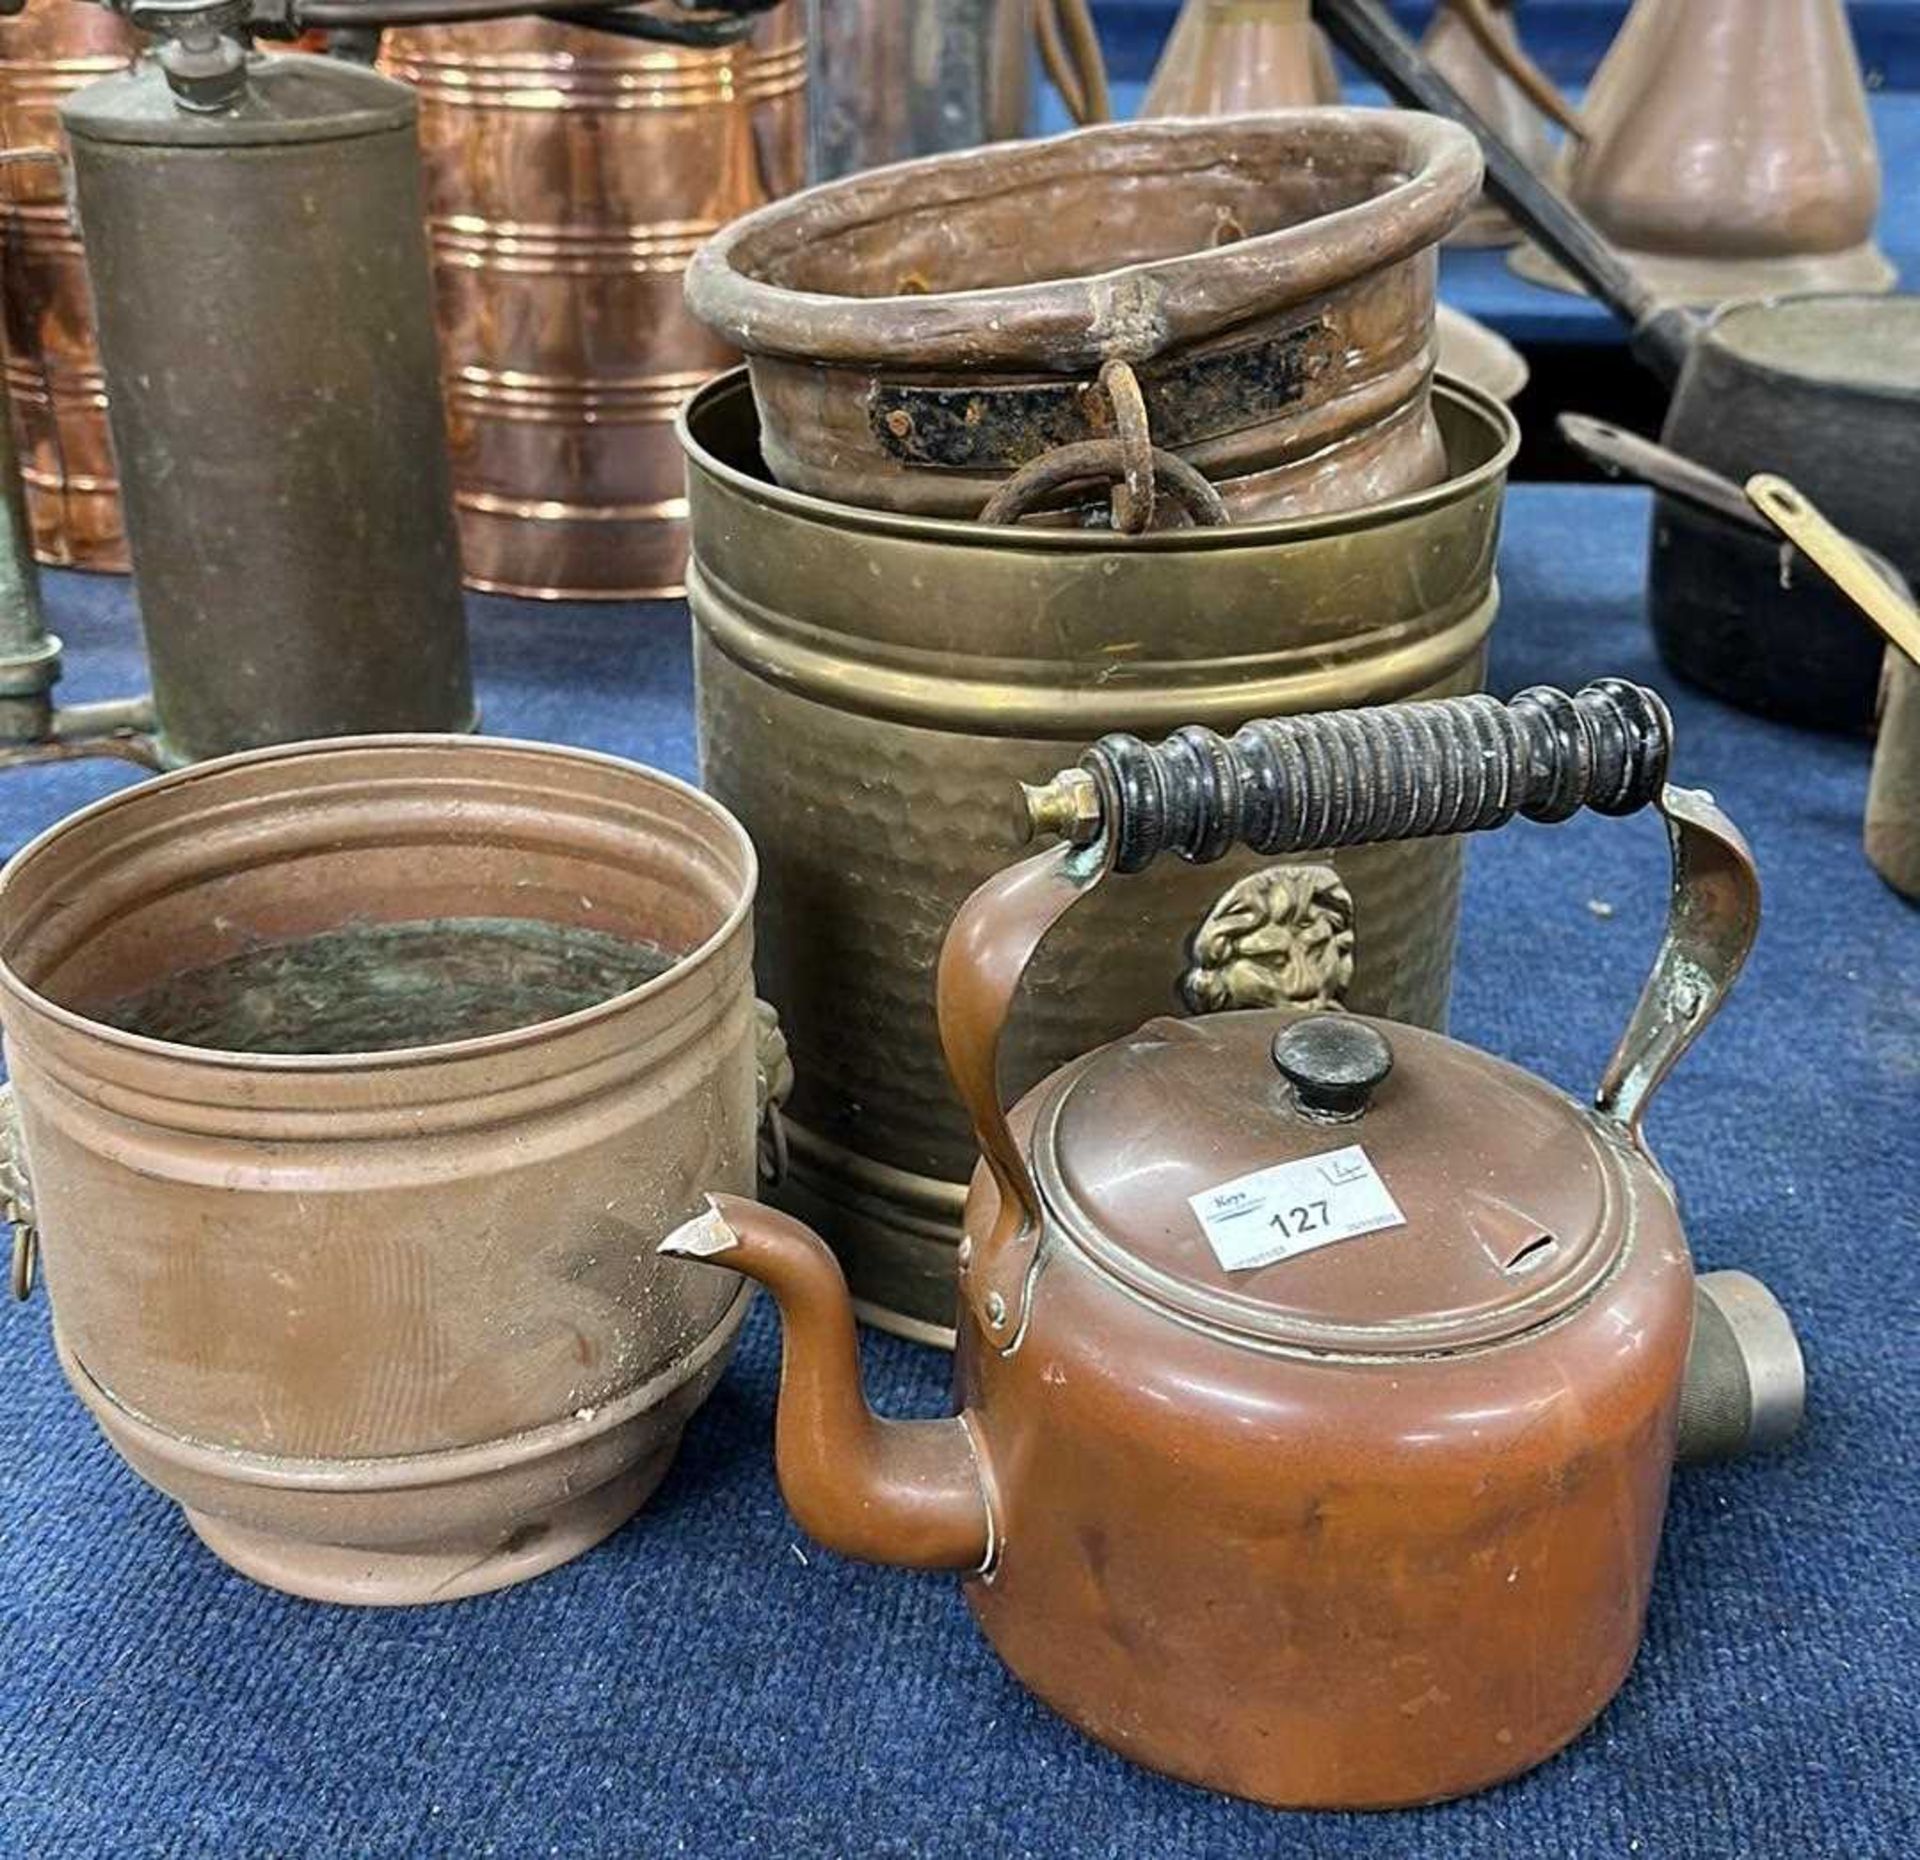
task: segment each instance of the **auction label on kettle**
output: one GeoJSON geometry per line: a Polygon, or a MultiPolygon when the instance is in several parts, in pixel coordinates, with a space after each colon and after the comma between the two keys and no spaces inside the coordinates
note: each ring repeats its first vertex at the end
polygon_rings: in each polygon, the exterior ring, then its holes
{"type": "Polygon", "coordinates": [[[1240,1271],[1275,1263],[1334,1243],[1406,1225],[1405,1217],[1362,1147],[1355,1145],[1251,1173],[1188,1198],[1213,1251],[1225,1270],[1240,1271]]]}

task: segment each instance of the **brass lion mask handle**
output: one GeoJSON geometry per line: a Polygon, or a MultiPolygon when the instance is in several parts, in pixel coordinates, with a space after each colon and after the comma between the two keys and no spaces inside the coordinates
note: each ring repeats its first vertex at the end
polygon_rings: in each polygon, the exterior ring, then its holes
{"type": "Polygon", "coordinates": [[[1708,795],[1667,785],[1672,721],[1657,694],[1622,680],[1602,680],[1573,695],[1539,686],[1507,702],[1476,696],[1251,722],[1230,739],[1190,726],[1156,747],[1129,736],[1109,736],[1027,800],[1033,828],[1065,842],[994,875],[964,903],[949,929],[938,966],[938,1015],[946,1062],[1000,1196],[993,1220],[980,1242],[962,1244],[960,1292],[988,1336],[1003,1349],[1019,1340],[1037,1263],[1042,1211],[1030,1168],[1008,1125],[998,1076],[1000,1040],[1029,962],[1056,922],[1111,872],[1139,872],[1165,852],[1205,864],[1242,845],[1265,857],[1488,830],[1517,817],[1558,822],[1585,808],[1616,817],[1656,806],[1668,825],[1674,870],[1667,931],[1649,979],[1596,1097],[1596,1109],[1637,1141],[1646,1103],[1731,988],[1758,931],[1759,884],[1746,843],[1708,795]]]}

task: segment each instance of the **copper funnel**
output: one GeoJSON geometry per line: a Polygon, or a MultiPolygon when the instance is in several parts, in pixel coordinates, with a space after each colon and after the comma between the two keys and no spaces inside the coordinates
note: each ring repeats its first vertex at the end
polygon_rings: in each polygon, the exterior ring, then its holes
{"type": "Polygon", "coordinates": [[[692,251],[730,219],[800,184],[804,166],[805,47],[796,3],[764,18],[749,43],[714,50],[666,46],[531,18],[390,32],[382,68],[417,86],[448,401],[448,416],[466,581],[474,588],[546,599],[645,598],[679,593],[685,560],[685,481],[672,421],[686,396],[735,357],[682,308],[680,279],[692,251]]]}
{"type": "Polygon", "coordinates": [[[1140,112],[1143,117],[1238,115],[1255,111],[1340,102],[1341,87],[1328,42],[1310,20],[1310,0],[1185,0],[1144,98],[1140,112]]]}
{"type": "MultiPolygon", "coordinates": [[[[1556,151],[1541,107],[1511,74],[1517,60],[1523,59],[1511,0],[1442,0],[1422,44],[1433,65],[1536,173],[1547,174],[1556,151]],[[1489,50],[1489,34],[1499,41],[1500,52],[1489,50]]],[[[1483,194],[1480,205],[1447,243],[1473,247],[1515,244],[1523,235],[1506,213],[1483,194]]]]}
{"type": "MultiPolygon", "coordinates": [[[[1583,114],[1587,136],[1563,158],[1563,189],[1667,302],[1704,305],[1741,297],[1812,291],[1884,291],[1896,276],[1872,237],[1880,199],[1880,168],[1859,62],[1841,0],[1638,0],[1592,84],[1583,114]]],[[[1579,288],[1552,260],[1528,246],[1511,261],[1521,275],[1565,289],[1579,288]]]]}
{"type": "MultiPolygon", "coordinates": [[[[5,322],[5,378],[23,476],[34,554],[48,564],[124,572],[129,562],[81,238],[69,201],[64,164],[58,158],[0,166],[0,223],[5,249],[0,258],[0,306],[5,322]]],[[[33,0],[24,12],[0,22],[0,148],[64,154],[66,144],[57,113],[63,99],[95,80],[129,67],[139,39],[117,14],[79,0],[33,0]]]]}

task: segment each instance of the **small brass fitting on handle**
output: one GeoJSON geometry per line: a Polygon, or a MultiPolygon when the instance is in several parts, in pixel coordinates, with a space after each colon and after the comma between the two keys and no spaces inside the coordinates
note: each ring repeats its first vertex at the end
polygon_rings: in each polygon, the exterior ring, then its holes
{"type": "Polygon", "coordinates": [[[1098,787],[1091,773],[1074,767],[1060,772],[1044,785],[1022,784],[1030,838],[1059,837],[1076,846],[1088,845],[1098,834],[1102,821],[1098,787]]]}

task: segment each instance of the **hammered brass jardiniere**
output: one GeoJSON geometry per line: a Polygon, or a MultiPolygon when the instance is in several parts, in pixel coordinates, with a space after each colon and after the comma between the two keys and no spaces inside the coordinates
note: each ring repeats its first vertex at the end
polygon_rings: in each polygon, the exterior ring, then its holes
{"type": "Polygon", "coordinates": [[[757,1019],[750,974],[754,852],[725,810],[675,779],[604,756],[504,741],[393,737],[344,740],[207,762],[71,816],[18,854],[0,878],[0,1009],[13,1088],[17,1290],[41,1257],[63,1369],[110,1441],[223,1559],[259,1581],[309,1597],[358,1603],[422,1603],[516,1583],[578,1554],[631,1516],[665,1472],[684,1422],[720,1374],[745,1307],[735,1290],[659,1268],[650,1251],[718,1177],[747,1192],[755,1181],[757,1019]]]}
{"type": "MultiPolygon", "coordinates": [[[[938,1061],[928,976],[947,917],[1018,841],[1011,782],[1040,779],[1103,730],[1161,731],[1189,717],[1229,730],[1254,714],[1476,690],[1497,602],[1493,570],[1504,477],[1518,437],[1510,414],[1483,396],[1443,383],[1434,400],[1449,464],[1442,483],[1357,513],[1123,538],[1063,529],[1006,528],[856,509],[774,486],[759,456],[752,396],[736,374],[691,402],[686,418],[701,754],[706,787],[745,823],[761,854],[759,974],[792,1039],[798,1073],[785,1201],[834,1239],[869,1315],[913,1335],[940,1337],[952,1323],[953,1256],[973,1144],[938,1061]]],[[[1217,979],[1294,1000],[1344,986],[1349,1005],[1430,1026],[1444,1021],[1461,873],[1458,840],[1342,851],[1334,890],[1316,881],[1240,893],[1259,868],[1248,854],[1209,870],[1181,870],[1150,890],[1098,898],[1048,945],[1009,1053],[1010,1078],[1020,1085],[1175,1002],[1187,944],[1207,921],[1245,925],[1218,971],[1189,986],[1212,997],[1217,979]],[[1351,929],[1351,982],[1341,973],[1344,930],[1351,929]]]]}
{"type": "Polygon", "coordinates": [[[776,1448],[782,1488],[802,1527],[845,1555],[961,1573],[978,1624],[1018,1679],[1070,1721],[1134,1762],[1275,1806],[1357,1809],[1419,1803],[1483,1788],[1541,1761],[1579,1733],[1619,1688],[1637,1651],[1674,1458],[1733,1454],[1792,1435],[1805,1379],[1791,1324],[1763,1286],[1743,1273],[1695,1278],[1672,1187],[1643,1143],[1642,1114],[1731,987],[1758,927],[1759,888],[1743,841],[1707,796],[1667,785],[1668,719],[1654,694],[1611,679],[1572,697],[1554,690],[1251,723],[1229,740],[1191,729],[1159,745],[1108,737],[1036,799],[1035,819],[1072,837],[992,877],[955,915],[938,964],[939,1021],[953,1083],[970,1108],[980,1148],[963,1249],[955,1415],[882,1421],[865,1406],[847,1292],[825,1246],[789,1216],[722,1194],[664,1250],[736,1269],[770,1288],[786,1326],[776,1448]],[[1055,925],[1165,852],[1205,862],[1240,840],[1267,854],[1565,819],[1585,806],[1611,816],[1658,808],[1674,853],[1668,931],[1638,1005],[1591,1103],[1438,1034],[1360,1016],[1268,1011],[1154,1020],[1060,1068],[1008,1111],[996,1061],[1028,964],[1055,925]]]}
{"type": "Polygon", "coordinates": [[[1481,180],[1477,149],[1457,127],[1414,112],[1297,109],[1255,116],[1124,124],[909,163],[819,186],[738,220],[698,253],[687,274],[690,307],[747,354],[769,465],[781,485],[859,506],[941,516],[976,516],[1003,478],[1055,448],[1112,436],[1117,415],[1096,381],[1106,363],[1124,362],[1139,376],[1151,437],[1217,483],[1235,521],[1351,509],[1433,484],[1445,475],[1444,448],[1430,402],[1436,246],[1468,210],[1481,180]]]}

